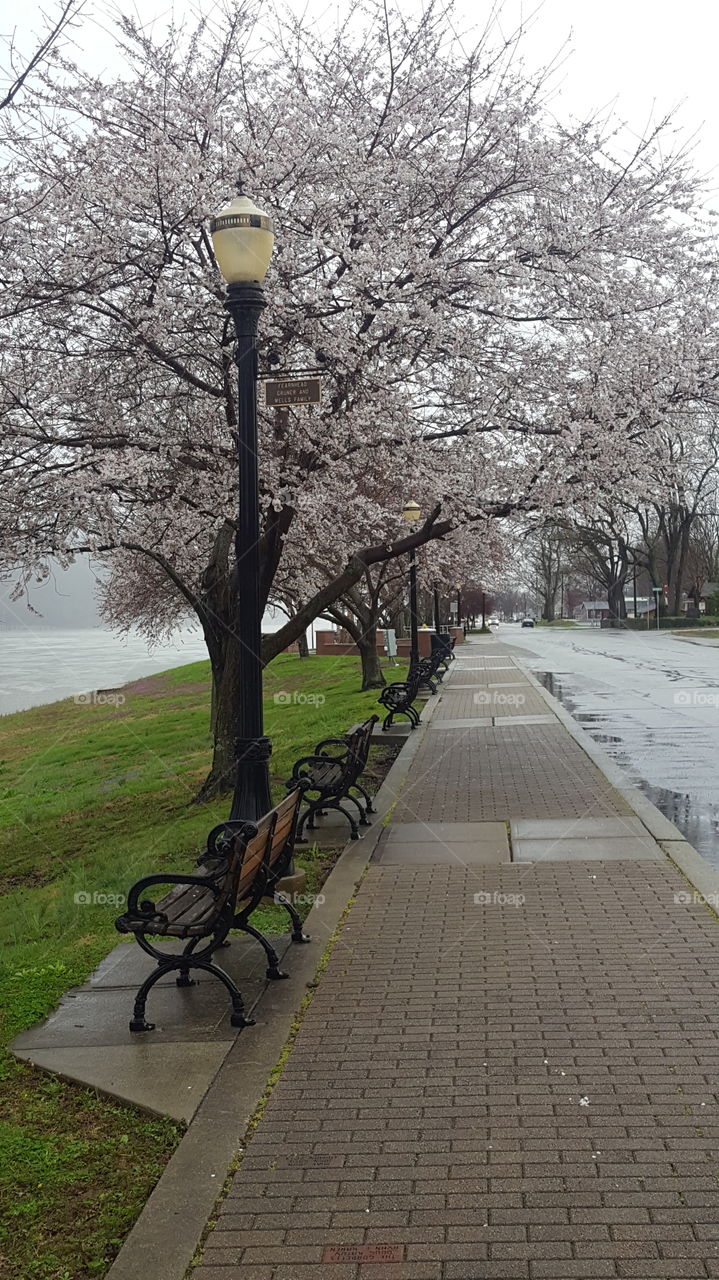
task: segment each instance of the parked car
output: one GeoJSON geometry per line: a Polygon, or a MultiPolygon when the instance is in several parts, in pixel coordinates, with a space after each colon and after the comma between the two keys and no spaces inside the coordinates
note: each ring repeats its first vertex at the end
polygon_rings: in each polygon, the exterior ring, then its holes
{"type": "Polygon", "coordinates": [[[529,617],[522,619],[521,626],[523,628],[533,628],[535,625],[534,619],[529,617]]]}
{"type": "Polygon", "coordinates": [[[490,617],[488,621],[489,627],[499,627],[499,619],[496,617],[490,617]]]}

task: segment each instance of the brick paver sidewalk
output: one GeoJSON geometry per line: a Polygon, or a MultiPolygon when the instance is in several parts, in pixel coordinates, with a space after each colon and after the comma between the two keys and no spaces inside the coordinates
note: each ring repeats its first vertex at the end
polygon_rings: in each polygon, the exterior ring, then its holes
{"type": "Polygon", "coordinates": [[[715,1154],[719,1141],[717,1100],[719,925],[643,835],[647,858],[634,854],[611,861],[559,860],[561,839],[541,861],[475,861],[483,824],[535,816],[545,821],[594,817],[635,830],[624,803],[559,722],[537,724],[534,705],[524,724],[514,703],[502,726],[502,701],[467,703],[471,684],[521,692],[525,678],[497,644],[467,647],[443,693],[443,716],[432,719],[386,840],[401,839],[401,824],[423,822],[437,850],[437,864],[406,862],[371,865],[298,1034],[298,1038],[210,1234],[194,1280],[502,1280],[582,1280],[586,1277],[719,1277],[719,1200],[715,1154]],[[451,699],[463,699],[461,717],[482,720],[482,727],[442,728],[451,699]],[[479,824],[460,833],[465,845],[444,842],[436,821],[479,824]]]}

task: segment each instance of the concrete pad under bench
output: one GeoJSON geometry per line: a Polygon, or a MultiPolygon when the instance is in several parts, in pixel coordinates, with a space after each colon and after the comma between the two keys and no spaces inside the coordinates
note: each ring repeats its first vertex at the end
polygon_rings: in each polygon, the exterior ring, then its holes
{"type": "MultiPolygon", "coordinates": [[[[157,1024],[153,1032],[130,1034],[128,1025],[137,988],[154,969],[154,961],[135,944],[120,943],[101,963],[84,986],[68,991],[57,1008],[45,1021],[16,1037],[10,1048],[19,1059],[142,1108],[183,1121],[190,1121],[239,1032],[230,1025],[231,1002],[222,982],[201,971],[193,987],[177,989],[174,972],[158,981],[148,999],[148,1018],[157,1024]]],[[[230,947],[219,950],[215,961],[235,980],[242,994],[249,1016],[268,985],[265,973],[267,962],[264,951],[253,938],[233,934],[230,947]]],[[[290,945],[288,934],[269,937],[281,960],[290,945]]],[[[159,943],[159,949],[172,950],[171,943],[159,943]]]]}

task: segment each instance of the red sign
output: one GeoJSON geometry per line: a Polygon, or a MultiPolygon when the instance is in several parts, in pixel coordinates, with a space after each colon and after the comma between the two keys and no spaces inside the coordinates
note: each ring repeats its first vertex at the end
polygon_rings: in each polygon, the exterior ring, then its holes
{"type": "Polygon", "coordinates": [[[400,1245],[378,1244],[367,1244],[365,1245],[332,1245],[325,1248],[322,1258],[323,1263],[390,1263],[401,1262],[404,1257],[404,1246],[400,1245]]]}

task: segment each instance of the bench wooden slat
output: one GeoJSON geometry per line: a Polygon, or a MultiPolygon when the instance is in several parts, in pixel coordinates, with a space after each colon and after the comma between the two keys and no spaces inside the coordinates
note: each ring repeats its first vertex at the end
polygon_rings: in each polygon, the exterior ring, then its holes
{"type": "Polygon", "coordinates": [[[273,867],[285,849],[287,842],[291,835],[295,824],[300,801],[300,795],[299,791],[292,791],[277,807],[277,818],[268,854],[268,866],[273,867]]]}

